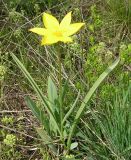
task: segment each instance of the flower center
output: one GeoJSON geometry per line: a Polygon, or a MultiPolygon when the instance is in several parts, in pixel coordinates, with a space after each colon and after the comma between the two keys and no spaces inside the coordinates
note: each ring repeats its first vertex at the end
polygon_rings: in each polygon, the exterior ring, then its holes
{"type": "Polygon", "coordinates": [[[55,34],[54,35],[58,37],[62,37],[63,35],[61,31],[57,31],[53,33],[55,34]]]}

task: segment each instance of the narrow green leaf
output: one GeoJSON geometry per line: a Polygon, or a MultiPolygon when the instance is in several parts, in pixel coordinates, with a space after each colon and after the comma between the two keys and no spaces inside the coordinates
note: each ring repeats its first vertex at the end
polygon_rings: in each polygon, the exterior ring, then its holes
{"type": "Polygon", "coordinates": [[[73,111],[76,105],[79,98],[80,93],[79,91],[76,99],[72,106],[63,119],[62,123],[64,124],[64,123],[71,114],[73,111]]]}
{"type": "Polygon", "coordinates": [[[50,108],[54,114],[55,108],[58,112],[58,108],[56,108],[57,106],[56,107],[55,102],[58,98],[57,91],[57,89],[54,83],[50,77],[49,75],[48,82],[48,89],[47,93],[48,91],[48,96],[50,108]]]}
{"type": "Polygon", "coordinates": [[[27,96],[25,97],[25,101],[27,105],[31,110],[34,115],[44,127],[44,129],[45,127],[48,132],[49,130],[49,124],[47,123],[49,123],[47,119],[47,115],[46,117],[45,114],[42,110],[43,109],[38,108],[31,98],[27,96]]]}
{"type": "MultiPolygon", "coordinates": [[[[57,89],[55,85],[50,76],[49,75],[48,82],[48,88],[47,93],[48,91],[49,106],[55,116],[56,120],[58,119],[58,116],[57,116],[59,112],[59,107],[58,109],[59,106],[57,102],[58,98],[57,89]]],[[[55,124],[53,118],[52,120],[52,116],[50,116],[50,127],[51,131],[54,131],[54,133],[57,133],[57,126],[55,124]]]]}
{"type": "MultiPolygon", "coordinates": [[[[41,123],[40,111],[36,105],[32,100],[30,97],[26,96],[25,99],[25,101],[27,105],[31,110],[34,115],[35,117],[36,115],[36,117],[41,123]]],[[[42,112],[42,111],[41,110],[41,112],[42,112]]]]}
{"type": "Polygon", "coordinates": [[[52,112],[52,111],[49,106],[47,102],[47,99],[44,97],[42,92],[34,80],[24,66],[19,60],[12,52],[11,55],[14,60],[25,76],[28,80],[32,86],[34,90],[37,94],[41,101],[42,101],[43,105],[47,111],[50,116],[52,116],[52,118],[54,121],[54,122],[56,125],[59,133],[61,134],[59,127],[56,121],[55,117],[52,112]]]}
{"type": "Polygon", "coordinates": [[[106,69],[100,76],[93,85],[85,97],[79,109],[76,114],[75,118],[74,119],[73,125],[72,125],[70,133],[68,139],[67,143],[68,149],[70,148],[72,136],[73,136],[76,126],[83,112],[86,107],[88,102],[92,96],[93,94],[99,86],[103,81],[109,74],[118,64],[120,60],[119,57],[115,62],[106,69]]]}

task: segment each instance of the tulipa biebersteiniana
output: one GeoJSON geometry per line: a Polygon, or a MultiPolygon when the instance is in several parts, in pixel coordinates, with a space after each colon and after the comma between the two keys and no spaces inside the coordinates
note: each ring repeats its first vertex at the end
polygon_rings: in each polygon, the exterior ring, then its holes
{"type": "MultiPolygon", "coordinates": [[[[87,104],[91,97],[98,87],[108,75],[117,65],[119,62],[119,58],[103,72],[90,89],[76,112],[76,114],[74,118],[74,120],[70,127],[70,132],[66,136],[66,138],[64,134],[65,130],[64,130],[67,119],[69,122],[69,117],[72,113],[73,112],[78,100],[79,96],[80,95],[78,95],[68,112],[65,112],[64,105],[64,101],[63,97],[65,97],[64,94],[65,94],[64,89],[62,82],[62,74],[61,65],[62,63],[61,58],[61,54],[59,51],[58,55],[59,73],[58,77],[59,83],[59,90],[57,90],[57,87],[52,80],[50,76],[49,75],[48,82],[48,90],[47,88],[48,97],[44,96],[41,90],[29,73],[24,66],[20,61],[13,53],[11,54],[14,60],[32,86],[42,104],[42,108],[40,108],[32,101],[30,97],[26,97],[25,99],[28,106],[31,110],[34,115],[38,119],[42,126],[42,128],[37,128],[37,132],[41,137],[44,142],[44,144],[48,145],[57,156],[57,148],[54,144],[53,142],[54,134],[57,138],[59,136],[61,141],[63,145],[63,154],[68,154],[70,150],[76,147],[78,143],[72,143],[72,139],[75,135],[75,130],[81,116],[85,109],[86,108],[87,110],[87,104]]],[[[69,12],[63,19],[60,24],[57,19],[51,15],[46,13],[43,14],[43,20],[45,27],[46,28],[33,28],[29,30],[31,31],[38,34],[42,36],[41,46],[42,45],[50,45],[56,43],[60,41],[65,43],[72,42],[72,38],[70,36],[76,33],[84,24],[85,23],[75,23],[71,24],[71,12],[69,12]]]]}

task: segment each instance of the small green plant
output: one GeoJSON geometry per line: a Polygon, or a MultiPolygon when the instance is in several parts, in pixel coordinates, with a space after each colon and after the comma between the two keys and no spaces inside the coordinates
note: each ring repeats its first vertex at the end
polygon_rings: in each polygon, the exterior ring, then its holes
{"type": "MultiPolygon", "coordinates": [[[[40,88],[29,73],[24,66],[19,60],[13,53],[11,54],[14,60],[25,76],[28,80],[35,92],[36,92],[41,105],[37,106],[30,97],[26,97],[25,99],[28,106],[32,111],[42,125],[41,128],[36,128],[37,131],[44,143],[46,145],[57,155],[58,155],[56,146],[53,141],[60,141],[62,144],[61,151],[65,156],[69,154],[70,150],[76,149],[78,145],[77,141],[72,143],[73,138],[76,133],[76,127],[86,107],[87,110],[87,104],[90,99],[98,87],[108,75],[117,65],[119,62],[119,58],[104,71],[99,77],[90,89],[86,95],[79,107],[75,108],[79,98],[79,93],[74,101],[68,111],[65,112],[64,104],[65,100],[66,90],[66,82],[64,86],[62,83],[62,68],[61,64],[62,62],[60,49],[58,52],[58,65],[59,63],[58,75],[59,85],[58,89],[50,75],[48,79],[47,96],[43,95],[43,94],[40,88]],[[70,122],[69,118],[73,112],[74,108],[76,110],[75,115],[73,118],[73,122],[70,122]],[[68,122],[70,124],[67,129],[68,122]]],[[[78,23],[70,24],[71,20],[71,12],[69,12],[64,18],[60,24],[56,19],[56,18],[51,15],[45,13],[43,17],[46,28],[34,28],[29,31],[34,32],[43,36],[41,44],[46,45],[52,44],[61,41],[66,43],[68,42],[72,42],[71,35],[77,32],[83,25],[83,23],[78,23]],[[54,25],[54,29],[52,31],[52,25],[54,25]]]]}
{"type": "Polygon", "coordinates": [[[131,63],[131,59],[128,57],[130,57],[131,49],[131,43],[127,44],[122,43],[121,45],[120,43],[120,53],[121,59],[123,63],[126,62],[126,66],[127,65],[131,63]]]}
{"type": "Polygon", "coordinates": [[[13,125],[14,122],[13,117],[8,117],[6,116],[2,118],[1,121],[2,123],[8,125],[9,124],[13,125]]]}
{"type": "MultiPolygon", "coordinates": [[[[3,140],[3,141],[0,145],[0,155],[1,159],[6,160],[4,159],[9,159],[13,160],[15,158],[17,160],[21,159],[21,153],[18,151],[17,151],[16,147],[17,139],[16,135],[12,134],[6,134],[4,139],[3,140]]],[[[3,132],[5,135],[4,131],[3,132]]]]}
{"type": "Polygon", "coordinates": [[[7,145],[7,146],[11,146],[10,147],[15,145],[16,141],[16,136],[15,136],[12,134],[7,134],[5,140],[4,138],[3,143],[7,145]]]}

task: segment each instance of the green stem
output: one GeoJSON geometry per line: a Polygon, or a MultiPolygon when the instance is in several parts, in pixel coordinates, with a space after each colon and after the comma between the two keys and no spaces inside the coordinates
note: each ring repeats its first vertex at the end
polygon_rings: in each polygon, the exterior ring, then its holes
{"type": "Polygon", "coordinates": [[[61,139],[63,142],[63,123],[62,125],[63,117],[63,110],[62,97],[62,71],[61,58],[61,50],[58,54],[58,58],[59,72],[59,98],[60,108],[60,112],[61,126],[61,139]]]}

